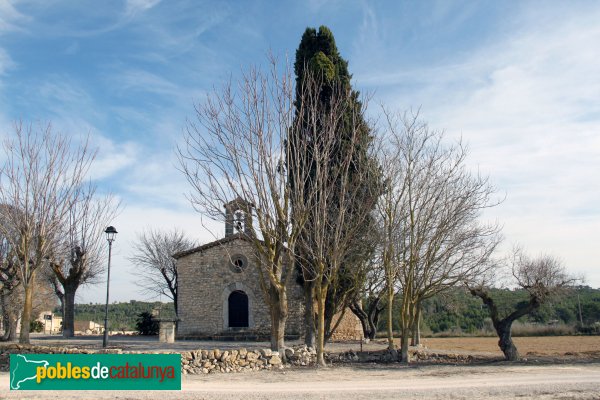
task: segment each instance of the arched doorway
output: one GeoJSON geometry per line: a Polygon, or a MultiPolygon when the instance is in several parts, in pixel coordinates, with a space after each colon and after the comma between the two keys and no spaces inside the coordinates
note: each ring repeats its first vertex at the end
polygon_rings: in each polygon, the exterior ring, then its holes
{"type": "Polygon", "coordinates": [[[249,312],[248,307],[248,296],[243,291],[237,290],[232,292],[229,296],[228,301],[228,313],[229,327],[236,328],[248,327],[249,326],[248,322],[249,320],[248,316],[249,312]]]}

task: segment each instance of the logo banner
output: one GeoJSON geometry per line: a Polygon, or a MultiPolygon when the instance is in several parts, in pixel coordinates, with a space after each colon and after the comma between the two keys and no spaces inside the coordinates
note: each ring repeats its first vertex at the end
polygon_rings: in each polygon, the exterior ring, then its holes
{"type": "Polygon", "coordinates": [[[10,354],[10,390],[181,390],[181,354],[10,354]]]}

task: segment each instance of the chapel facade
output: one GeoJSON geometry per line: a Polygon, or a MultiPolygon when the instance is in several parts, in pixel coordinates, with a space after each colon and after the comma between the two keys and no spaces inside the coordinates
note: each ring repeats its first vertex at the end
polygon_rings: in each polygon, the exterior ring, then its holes
{"type": "MultiPolygon", "coordinates": [[[[253,234],[252,223],[252,205],[239,198],[224,205],[225,209],[225,234],[223,238],[174,255],[177,261],[178,287],[178,316],[177,337],[184,339],[239,337],[268,337],[271,328],[269,308],[262,289],[257,261],[251,240],[253,234]]],[[[304,310],[302,287],[292,278],[289,283],[288,292],[288,308],[289,312],[286,328],[286,336],[299,337],[303,332],[303,314],[304,310]]]]}

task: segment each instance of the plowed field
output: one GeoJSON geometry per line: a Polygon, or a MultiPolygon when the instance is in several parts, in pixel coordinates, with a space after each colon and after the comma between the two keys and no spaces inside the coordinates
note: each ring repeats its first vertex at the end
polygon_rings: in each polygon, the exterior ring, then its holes
{"type": "MultiPolygon", "coordinates": [[[[600,336],[548,336],[544,337],[517,337],[513,339],[521,355],[554,356],[575,356],[583,358],[600,358],[600,336]]],[[[466,337],[464,338],[422,338],[422,344],[430,350],[438,350],[464,352],[485,353],[495,353],[502,356],[497,344],[499,339],[492,337],[466,337]]]]}

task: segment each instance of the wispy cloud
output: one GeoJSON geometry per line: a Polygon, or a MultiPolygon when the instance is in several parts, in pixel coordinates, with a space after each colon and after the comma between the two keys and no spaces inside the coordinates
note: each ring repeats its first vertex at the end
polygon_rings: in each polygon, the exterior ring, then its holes
{"type": "MultiPolygon", "coordinates": [[[[0,0],[0,37],[8,33],[23,31],[21,24],[26,22],[29,19],[25,15],[19,12],[9,0],[0,0]]],[[[2,46],[0,49],[0,89],[2,89],[3,84],[2,77],[6,75],[9,70],[14,69],[17,65],[7,50],[2,46]]]]}
{"type": "Polygon", "coordinates": [[[158,4],[162,0],[126,0],[125,10],[126,14],[130,15],[134,15],[143,12],[152,8],[158,4]]]}
{"type": "Polygon", "coordinates": [[[249,65],[261,64],[270,47],[280,56],[286,52],[292,56],[305,26],[330,25],[343,56],[349,60],[355,86],[363,92],[374,92],[375,100],[402,109],[421,107],[422,116],[436,129],[445,129],[450,140],[462,136],[471,148],[470,167],[489,174],[507,200],[487,216],[504,222],[507,241],[520,241],[533,252],[544,250],[560,254],[570,267],[597,271],[594,285],[600,284],[600,267],[592,253],[594,232],[600,231],[600,195],[593,171],[600,171],[600,103],[597,98],[600,91],[600,8],[594,3],[554,3],[546,7],[526,2],[518,4],[433,1],[425,2],[328,2],[317,0],[295,7],[274,2],[221,2],[126,0],[89,9],[88,2],[0,2],[0,127],[9,132],[8,120],[19,118],[52,122],[57,130],[74,135],[89,135],[100,150],[91,175],[106,189],[120,194],[127,208],[115,223],[120,232],[120,263],[124,272],[134,232],[146,226],[184,227],[197,237],[213,240],[183,195],[189,188],[175,166],[173,147],[188,117],[193,117],[193,103],[202,99],[204,93],[249,65]]]}
{"type": "Polygon", "coordinates": [[[21,24],[29,19],[27,16],[18,11],[10,0],[0,0],[0,34],[7,32],[14,31],[18,31],[22,30],[21,24]]]}
{"type": "Polygon", "coordinates": [[[16,65],[12,58],[10,56],[4,49],[0,48],[0,76],[5,75],[8,70],[14,68],[16,65]]]}
{"type": "Polygon", "coordinates": [[[600,282],[597,262],[590,254],[594,232],[600,230],[600,188],[593,183],[600,168],[600,104],[597,99],[600,92],[600,48],[594,44],[600,42],[600,8],[567,10],[558,18],[551,18],[537,7],[535,13],[524,10],[519,19],[505,28],[509,30],[462,59],[441,60],[430,66],[396,72],[384,67],[357,78],[358,82],[377,88],[385,101],[403,108],[421,106],[423,115],[436,129],[445,129],[450,138],[463,137],[471,146],[471,164],[492,177],[501,191],[507,193],[507,201],[487,215],[504,223],[508,241],[522,241],[534,251],[549,251],[563,257],[570,268],[586,272],[593,282],[600,282]]]}
{"type": "Polygon", "coordinates": [[[90,95],[79,85],[67,76],[62,76],[57,75],[53,76],[48,76],[40,85],[37,89],[38,95],[45,99],[48,103],[52,103],[63,106],[66,104],[70,106],[75,105],[89,104],[92,101],[90,95]]]}
{"type": "Polygon", "coordinates": [[[151,93],[166,96],[171,96],[181,92],[181,88],[177,85],[164,77],[142,69],[137,69],[127,68],[129,69],[118,70],[114,73],[110,74],[109,78],[117,91],[123,93],[129,92],[140,93],[151,93]]]}
{"type": "Polygon", "coordinates": [[[90,139],[90,144],[99,150],[90,171],[89,175],[92,180],[102,180],[116,175],[125,173],[124,169],[140,163],[140,154],[139,147],[136,143],[130,142],[116,142],[98,134],[93,134],[90,139]]]}

